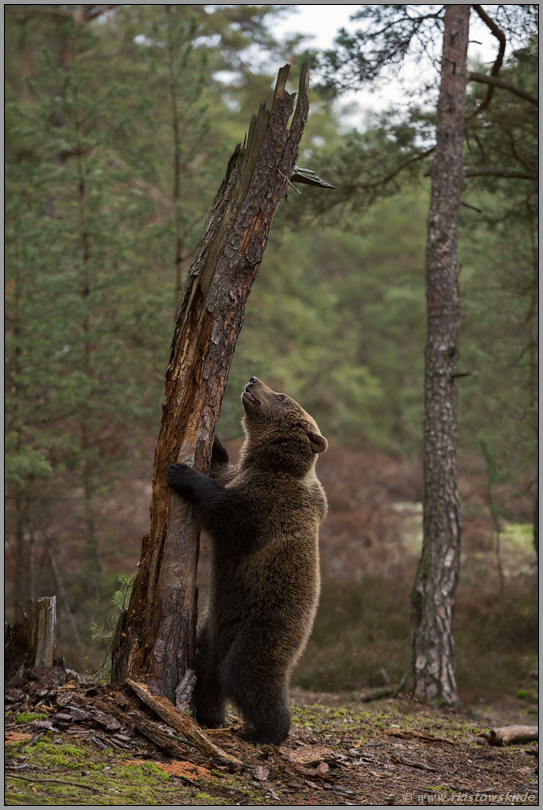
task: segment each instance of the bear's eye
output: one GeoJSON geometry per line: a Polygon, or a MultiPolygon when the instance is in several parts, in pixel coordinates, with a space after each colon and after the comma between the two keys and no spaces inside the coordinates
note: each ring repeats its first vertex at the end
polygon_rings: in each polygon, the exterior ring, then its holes
{"type": "Polygon", "coordinates": [[[286,399],[285,395],[281,394],[278,394],[276,398],[280,401],[284,401],[286,399]]]}

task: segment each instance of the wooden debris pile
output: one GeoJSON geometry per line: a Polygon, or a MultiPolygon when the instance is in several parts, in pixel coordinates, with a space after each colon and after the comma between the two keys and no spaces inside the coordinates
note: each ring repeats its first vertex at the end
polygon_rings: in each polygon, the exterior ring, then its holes
{"type": "Polygon", "coordinates": [[[166,699],[151,695],[144,685],[135,683],[119,689],[97,684],[83,684],[71,679],[61,667],[35,667],[24,671],[17,686],[7,686],[5,690],[6,711],[11,713],[6,717],[5,735],[17,733],[34,742],[49,731],[60,732],[68,736],[88,739],[101,749],[109,747],[135,752],[145,758],[157,756],[157,749],[172,757],[186,759],[189,754],[203,762],[202,755],[235,766],[241,765],[240,760],[219,748],[212,742],[189,716],[178,710],[166,699]],[[16,723],[16,717],[22,713],[40,714],[44,716],[24,723],[16,723]]]}

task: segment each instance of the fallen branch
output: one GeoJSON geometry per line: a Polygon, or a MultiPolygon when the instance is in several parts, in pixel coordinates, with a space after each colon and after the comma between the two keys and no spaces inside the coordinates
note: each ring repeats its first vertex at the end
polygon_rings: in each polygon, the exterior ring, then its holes
{"type": "Polygon", "coordinates": [[[189,715],[179,710],[165,697],[158,695],[153,695],[145,684],[128,679],[127,682],[141,700],[160,716],[167,725],[179,733],[193,745],[208,756],[225,760],[231,764],[242,765],[241,761],[225,752],[213,743],[192,719],[189,715]]]}
{"type": "Polygon", "coordinates": [[[357,698],[362,702],[369,702],[391,696],[396,697],[400,690],[400,685],[393,686],[392,684],[388,686],[380,687],[361,693],[357,698]]]}
{"type": "Polygon", "coordinates": [[[437,769],[430,766],[424,763],[421,763],[409,760],[401,756],[393,753],[390,757],[391,761],[397,764],[401,764],[429,772],[437,772],[437,769]]]}
{"type": "Polygon", "coordinates": [[[457,745],[454,741],[447,738],[438,737],[419,730],[411,729],[402,729],[390,728],[383,733],[392,736],[399,737],[405,739],[414,739],[423,742],[444,742],[453,745],[457,745]]]}
{"type": "Polygon", "coordinates": [[[493,746],[504,746],[514,744],[518,744],[535,741],[538,741],[538,726],[524,726],[515,725],[493,729],[488,732],[481,735],[493,746]]]}
{"type": "Polygon", "coordinates": [[[9,769],[6,769],[6,774],[8,778],[17,779],[33,783],[37,782],[42,783],[52,783],[73,786],[83,788],[95,792],[99,792],[101,791],[97,788],[80,783],[76,783],[63,780],[43,778],[38,775],[34,778],[25,777],[11,773],[9,769]]]}
{"type": "MultiPolygon", "coordinates": [[[[116,706],[96,698],[94,704],[96,707],[113,715],[127,727],[133,726],[142,734],[173,757],[177,759],[183,759],[186,755],[186,751],[181,745],[186,742],[177,738],[173,733],[168,733],[151,720],[141,711],[137,709],[130,709],[128,714],[116,706]]],[[[187,740],[186,745],[191,745],[187,740]]]]}

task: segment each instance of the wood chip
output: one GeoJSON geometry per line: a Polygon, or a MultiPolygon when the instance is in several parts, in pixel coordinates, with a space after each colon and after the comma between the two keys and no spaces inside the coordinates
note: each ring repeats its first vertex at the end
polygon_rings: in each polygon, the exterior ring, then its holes
{"type": "Polygon", "coordinates": [[[26,741],[30,741],[32,739],[32,735],[20,732],[15,731],[11,731],[5,734],[5,740],[6,744],[12,744],[26,741]]]}
{"type": "Polygon", "coordinates": [[[318,745],[304,746],[294,750],[282,746],[279,750],[281,755],[292,762],[303,764],[315,764],[320,762],[325,759],[335,759],[337,755],[329,746],[322,744],[316,744],[318,745]]]}
{"type": "Polygon", "coordinates": [[[155,762],[155,765],[166,773],[173,776],[189,778],[190,779],[208,779],[210,776],[210,769],[187,761],[172,761],[174,762],[167,763],[155,762]]]}

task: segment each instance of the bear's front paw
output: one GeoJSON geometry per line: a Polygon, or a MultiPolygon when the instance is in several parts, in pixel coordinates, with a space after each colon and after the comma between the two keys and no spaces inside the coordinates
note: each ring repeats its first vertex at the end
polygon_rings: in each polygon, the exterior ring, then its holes
{"type": "Polygon", "coordinates": [[[180,484],[184,483],[193,472],[191,467],[185,463],[176,463],[168,466],[167,471],[167,481],[168,485],[174,488],[180,484]]]}

